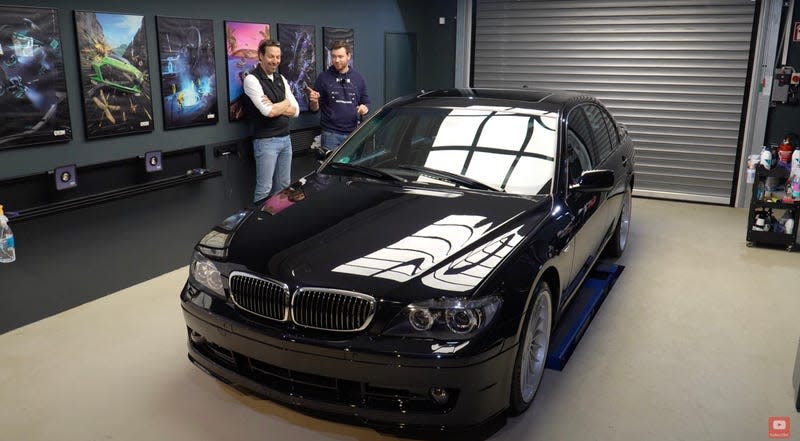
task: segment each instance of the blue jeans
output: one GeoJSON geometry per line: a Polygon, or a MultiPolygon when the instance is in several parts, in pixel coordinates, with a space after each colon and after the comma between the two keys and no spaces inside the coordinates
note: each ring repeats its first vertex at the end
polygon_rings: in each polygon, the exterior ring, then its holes
{"type": "Polygon", "coordinates": [[[291,182],[291,171],[292,149],[290,137],[288,136],[254,139],[253,143],[256,172],[256,181],[254,197],[255,202],[288,187],[291,182]]]}
{"type": "Polygon", "coordinates": [[[349,135],[349,133],[343,134],[337,132],[325,130],[322,130],[321,135],[321,144],[323,148],[329,150],[333,150],[339,147],[342,143],[349,135]]]}

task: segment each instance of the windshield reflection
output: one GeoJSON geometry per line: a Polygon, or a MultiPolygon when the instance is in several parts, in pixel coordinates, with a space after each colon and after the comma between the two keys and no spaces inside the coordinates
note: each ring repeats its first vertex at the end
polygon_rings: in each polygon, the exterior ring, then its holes
{"type": "Polygon", "coordinates": [[[528,195],[545,194],[551,191],[557,136],[557,113],[531,109],[484,106],[474,106],[462,108],[398,108],[386,110],[373,118],[352,137],[332,158],[332,162],[358,165],[382,170],[402,176],[413,182],[455,186],[463,183],[413,171],[413,167],[422,167],[464,176],[485,185],[472,188],[494,188],[512,193],[528,195]]]}

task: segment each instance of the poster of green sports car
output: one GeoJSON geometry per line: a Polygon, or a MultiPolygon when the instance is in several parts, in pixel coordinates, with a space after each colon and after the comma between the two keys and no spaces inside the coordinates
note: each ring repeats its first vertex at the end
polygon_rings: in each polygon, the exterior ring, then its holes
{"type": "Polygon", "coordinates": [[[153,131],[152,102],[145,25],[142,15],[134,15],[75,11],[75,20],[83,97],[84,119],[87,139],[148,132],[153,131]]]}

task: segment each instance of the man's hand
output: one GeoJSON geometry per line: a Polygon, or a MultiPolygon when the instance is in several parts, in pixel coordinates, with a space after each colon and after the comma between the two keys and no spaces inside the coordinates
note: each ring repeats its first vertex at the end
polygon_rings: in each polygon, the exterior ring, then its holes
{"type": "Polygon", "coordinates": [[[309,100],[310,101],[318,101],[320,97],[320,94],[309,86],[307,84],[304,89],[307,94],[308,94],[309,100]]]}
{"type": "Polygon", "coordinates": [[[361,104],[356,107],[357,114],[360,116],[367,114],[369,111],[368,107],[366,105],[362,104],[361,104]]]}
{"type": "Polygon", "coordinates": [[[291,117],[295,117],[295,112],[297,109],[293,106],[291,101],[288,98],[284,100],[286,104],[286,108],[284,111],[283,115],[291,117]]]}
{"type": "MultiPolygon", "coordinates": [[[[292,105],[290,100],[287,98],[282,101],[272,104],[271,110],[268,117],[272,118],[284,115],[290,116],[294,116],[294,109],[292,105]],[[291,114],[288,113],[291,112],[291,114]]],[[[262,102],[264,99],[269,100],[266,96],[262,98],[262,102]]]]}
{"type": "Polygon", "coordinates": [[[262,103],[266,105],[268,105],[273,104],[271,100],[266,95],[262,95],[261,100],[262,103]]]}
{"type": "Polygon", "coordinates": [[[316,91],[306,84],[304,89],[308,96],[309,100],[309,106],[312,111],[317,111],[319,108],[319,102],[320,94],[316,91]]]}

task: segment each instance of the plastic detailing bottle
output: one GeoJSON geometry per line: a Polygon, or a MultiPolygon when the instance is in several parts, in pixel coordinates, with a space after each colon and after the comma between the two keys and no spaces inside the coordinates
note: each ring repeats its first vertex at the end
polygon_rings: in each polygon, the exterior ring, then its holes
{"type": "Polygon", "coordinates": [[[15,245],[14,236],[8,224],[8,219],[4,214],[2,205],[0,205],[0,263],[9,263],[15,261],[16,256],[15,253],[15,245]]]}
{"type": "Polygon", "coordinates": [[[790,184],[788,189],[787,187],[787,192],[791,192],[791,194],[793,201],[800,201],[800,174],[792,176],[790,184]]]}
{"type": "Polygon", "coordinates": [[[795,176],[800,178],[800,148],[798,148],[792,153],[791,160],[790,173],[790,177],[795,176]]]}
{"type": "Polygon", "coordinates": [[[772,153],[770,149],[766,146],[763,146],[763,148],[760,155],[760,164],[767,169],[770,169],[772,165],[772,153]]]}
{"type": "Polygon", "coordinates": [[[765,184],[763,180],[759,182],[757,187],[756,196],[756,200],[760,201],[764,199],[765,195],[765,184]]]}

